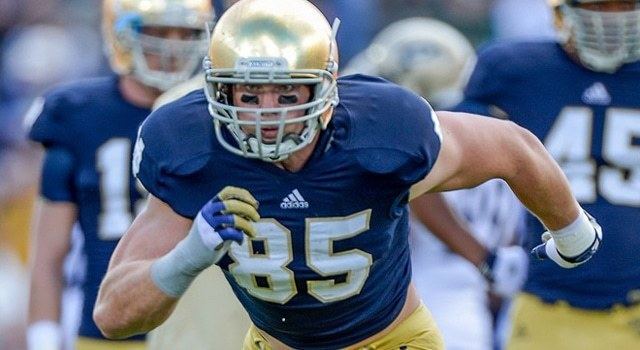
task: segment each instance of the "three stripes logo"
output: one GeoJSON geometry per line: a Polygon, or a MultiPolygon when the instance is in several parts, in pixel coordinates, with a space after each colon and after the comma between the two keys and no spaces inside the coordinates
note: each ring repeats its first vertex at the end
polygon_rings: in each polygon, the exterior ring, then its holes
{"type": "Polygon", "coordinates": [[[305,209],[309,207],[309,203],[303,198],[298,189],[294,189],[290,194],[283,199],[280,205],[281,209],[305,209]]]}

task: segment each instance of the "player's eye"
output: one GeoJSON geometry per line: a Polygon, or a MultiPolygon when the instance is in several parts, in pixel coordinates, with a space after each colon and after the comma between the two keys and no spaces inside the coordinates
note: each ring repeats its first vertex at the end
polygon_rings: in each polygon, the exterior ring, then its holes
{"type": "Polygon", "coordinates": [[[242,103],[258,105],[259,103],[259,99],[257,95],[253,95],[243,94],[240,99],[242,103]]]}
{"type": "Polygon", "coordinates": [[[285,84],[287,85],[280,85],[278,89],[279,92],[282,93],[286,93],[290,92],[294,90],[294,85],[290,84],[285,84]]]}
{"type": "Polygon", "coordinates": [[[278,98],[278,103],[281,104],[294,104],[298,102],[298,96],[294,95],[280,95],[278,98]]]}

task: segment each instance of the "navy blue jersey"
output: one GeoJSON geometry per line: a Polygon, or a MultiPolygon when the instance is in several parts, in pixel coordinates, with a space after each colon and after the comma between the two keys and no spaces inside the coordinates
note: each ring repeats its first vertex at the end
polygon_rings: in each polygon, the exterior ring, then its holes
{"type": "MultiPolygon", "coordinates": [[[[586,69],[569,58],[558,44],[551,42],[532,43],[506,43],[490,47],[480,54],[478,62],[465,93],[465,100],[457,109],[476,113],[504,115],[535,134],[559,163],[570,181],[574,194],[584,208],[595,217],[602,226],[605,238],[600,250],[590,262],[571,270],[562,269],[551,261],[531,261],[530,277],[524,289],[548,301],[564,300],[577,307],[596,309],[607,308],[616,303],[626,304],[638,301],[636,296],[640,291],[640,256],[637,252],[640,242],[640,64],[625,65],[615,74],[598,73],[586,69]]],[[[543,226],[531,216],[529,230],[531,247],[539,243],[543,226]]]]}
{"type": "Polygon", "coordinates": [[[398,315],[403,305],[411,276],[408,244],[407,199],[410,186],[425,177],[434,163],[440,148],[440,140],[435,116],[425,100],[404,89],[380,79],[362,76],[351,76],[339,79],[340,102],[327,129],[320,134],[320,139],[311,157],[302,170],[293,174],[267,162],[234,155],[221,146],[215,136],[205,97],[200,90],[154,112],[143,124],[136,149],[140,151],[138,178],[151,193],[170,205],[176,213],[193,219],[201,207],[219,191],[229,185],[245,188],[260,202],[259,211],[262,218],[257,224],[258,236],[239,245],[232,243],[230,253],[219,263],[236,295],[248,312],[255,325],[294,348],[313,349],[334,349],[358,342],[382,330],[398,315]]]}
{"type": "Polygon", "coordinates": [[[137,107],[124,100],[118,88],[118,77],[112,76],[64,85],[45,95],[42,111],[34,122],[29,135],[31,139],[43,144],[46,149],[41,182],[41,195],[52,201],[74,202],[78,210],[78,221],[85,236],[84,251],[87,257],[86,281],[83,285],[84,304],[79,335],[87,337],[103,338],[92,319],[92,312],[100,283],[106,271],[110,257],[118,241],[127,229],[136,213],[136,207],[142,204],[141,188],[137,188],[135,179],[130,172],[131,158],[138,126],[149,113],[148,109],[137,107]]]}

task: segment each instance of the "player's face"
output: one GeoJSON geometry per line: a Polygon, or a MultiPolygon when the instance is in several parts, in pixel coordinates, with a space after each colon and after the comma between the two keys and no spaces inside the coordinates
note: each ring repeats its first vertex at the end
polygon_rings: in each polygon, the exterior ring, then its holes
{"type": "MultiPolygon", "coordinates": [[[[235,85],[233,88],[233,103],[236,107],[257,109],[276,108],[290,107],[306,103],[310,100],[311,92],[311,88],[306,85],[293,85],[271,84],[257,85],[235,85]]],[[[275,121],[279,120],[281,115],[278,113],[263,113],[259,114],[248,112],[239,112],[237,117],[241,120],[252,121],[261,116],[261,121],[275,121]]],[[[264,143],[272,143],[276,141],[278,130],[278,125],[263,125],[261,128],[261,138],[264,143]]],[[[304,123],[293,123],[285,126],[284,135],[294,134],[299,135],[304,129],[304,123]]],[[[291,119],[304,116],[306,112],[305,110],[296,110],[287,112],[286,119],[291,119]]],[[[241,130],[249,135],[255,135],[257,129],[253,126],[244,125],[241,130]]]]}
{"type": "Polygon", "coordinates": [[[635,0],[623,0],[619,1],[606,1],[590,3],[586,3],[578,5],[577,7],[587,10],[595,11],[608,12],[615,12],[630,11],[638,8],[638,2],[635,0]]]}
{"type": "MultiPolygon", "coordinates": [[[[142,43],[143,47],[144,56],[150,69],[168,72],[175,72],[183,68],[185,58],[182,50],[182,46],[178,45],[171,45],[171,42],[163,42],[162,47],[157,47],[152,43],[142,43]]],[[[178,43],[189,40],[195,40],[201,36],[202,31],[189,28],[160,26],[146,26],[141,29],[143,34],[154,38],[176,40],[173,42],[178,43]]]]}

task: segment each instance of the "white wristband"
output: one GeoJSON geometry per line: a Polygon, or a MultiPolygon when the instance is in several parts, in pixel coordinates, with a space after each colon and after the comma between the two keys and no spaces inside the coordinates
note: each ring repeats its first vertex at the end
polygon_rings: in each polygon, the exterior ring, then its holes
{"type": "Polygon", "coordinates": [[[596,231],[583,210],[580,210],[580,213],[577,219],[572,223],[562,229],[553,231],[549,230],[555,242],[556,247],[559,253],[566,257],[574,257],[581,254],[592,245],[596,237],[596,231]]]}
{"type": "Polygon", "coordinates": [[[153,262],[150,270],[151,278],[155,285],[166,294],[177,299],[183,294],[201,271],[218,262],[227,252],[232,241],[224,242],[218,233],[207,223],[199,212],[187,236],[170,251],[162,257],[153,262]]]}
{"type": "Polygon", "coordinates": [[[58,323],[50,320],[42,320],[31,324],[28,326],[26,334],[27,342],[27,350],[60,350],[62,347],[62,329],[58,323]]]}

